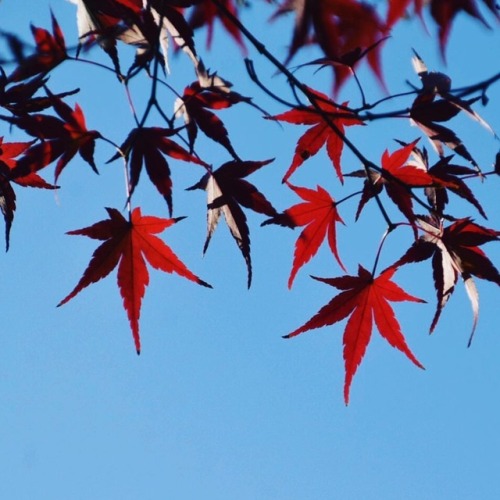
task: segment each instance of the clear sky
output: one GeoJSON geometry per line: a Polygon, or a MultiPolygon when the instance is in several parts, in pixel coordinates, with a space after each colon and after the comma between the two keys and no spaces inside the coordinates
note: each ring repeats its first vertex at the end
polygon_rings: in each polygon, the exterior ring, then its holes
{"type": "MultiPolygon", "coordinates": [[[[136,355],[114,274],[89,288],[60,309],[54,306],[76,285],[96,246],[96,240],[63,234],[106,218],[105,206],[123,209],[125,197],[121,162],[105,164],[114,151],[102,142],[95,151],[100,177],[78,158],[61,175],[59,193],[17,188],[18,202],[9,252],[1,257],[2,347],[0,365],[0,498],[16,500],[178,500],[383,500],[500,499],[500,441],[498,287],[478,280],[481,305],[479,324],[472,347],[466,348],[473,317],[461,282],[445,310],[434,335],[427,335],[436,302],[428,262],[402,269],[395,278],[407,291],[430,303],[394,305],[409,345],[427,370],[420,370],[375,333],[353,382],[349,407],[343,403],[342,324],[310,332],[288,341],[280,338],[302,324],[333,296],[336,290],[310,279],[309,274],[328,277],[344,274],[326,249],[300,271],[291,292],[286,287],[297,232],[260,224],[265,218],[249,213],[255,281],[247,292],[244,261],[222,222],[204,258],[202,254],[206,222],[204,192],[183,191],[203,175],[199,166],[173,162],[175,216],[189,216],[162,236],[191,270],[215,287],[210,291],[178,277],[152,272],[141,314],[142,354],[136,355]]],[[[387,42],[382,62],[390,92],[407,91],[406,80],[419,84],[410,62],[414,47],[431,69],[448,72],[456,87],[474,83],[498,72],[499,29],[487,31],[459,15],[451,33],[445,69],[434,42],[419,23],[401,25],[387,42]]],[[[251,179],[281,211],[298,200],[279,183],[292,158],[296,140],[305,129],[262,123],[259,111],[242,106],[220,112],[236,149],[245,160],[277,159],[251,179]]],[[[125,95],[115,76],[88,66],[69,63],[52,74],[49,84],[55,92],[81,87],[81,93],[68,101],[81,103],[89,128],[97,128],[120,144],[133,126],[125,95]]],[[[354,224],[355,201],[340,210],[348,227],[339,229],[339,251],[349,273],[355,273],[358,263],[370,268],[385,225],[373,205],[354,224]]],[[[29,22],[49,28],[51,6],[71,46],[76,40],[75,7],[66,1],[36,2],[5,0],[0,5],[0,28],[29,35],[29,22]]],[[[206,64],[234,83],[236,91],[249,96],[274,115],[285,110],[253,86],[245,73],[241,53],[217,28],[213,50],[205,55],[206,64]]],[[[386,148],[396,149],[395,138],[411,142],[420,133],[405,120],[387,121],[348,130],[365,153],[376,162],[386,148]]],[[[257,4],[242,17],[280,58],[285,56],[291,19],[268,25],[271,8],[257,4]]],[[[462,116],[453,125],[483,169],[489,170],[499,143],[481,126],[462,116]]],[[[323,151],[292,178],[295,184],[313,187],[319,183],[340,198],[340,186],[323,151]]],[[[492,178],[473,186],[490,219],[484,222],[470,205],[455,204],[458,214],[475,216],[480,224],[499,228],[498,181],[492,178]]],[[[142,174],[136,198],[145,213],[167,217],[166,206],[142,174]]],[[[279,94],[289,95],[283,80],[249,47],[260,77],[279,94]]],[[[331,83],[329,73],[303,68],[296,73],[314,88],[327,92],[331,83]]],[[[490,105],[478,111],[498,132],[499,84],[488,93],[490,105]]],[[[205,160],[217,165],[230,159],[222,148],[201,138],[199,149],[205,160]]],[[[170,82],[181,92],[189,69],[180,57],[172,57],[170,82]]],[[[410,233],[388,246],[381,265],[392,263],[412,241],[410,233]]],[[[359,71],[369,101],[383,97],[381,89],[368,71],[359,71]]],[[[150,91],[148,84],[131,86],[138,103],[150,91]]],[[[345,172],[359,168],[358,161],[347,153],[342,164],[345,172]]],[[[340,97],[358,103],[360,95],[349,84],[340,97]]],[[[498,244],[483,247],[498,267],[500,262],[498,244]]],[[[306,62],[320,55],[308,48],[293,63],[306,62]]],[[[5,140],[20,140],[1,125],[5,140]]],[[[205,32],[195,35],[200,48],[204,46],[205,32]]],[[[400,108],[411,104],[403,99],[394,103],[400,108]]]]}

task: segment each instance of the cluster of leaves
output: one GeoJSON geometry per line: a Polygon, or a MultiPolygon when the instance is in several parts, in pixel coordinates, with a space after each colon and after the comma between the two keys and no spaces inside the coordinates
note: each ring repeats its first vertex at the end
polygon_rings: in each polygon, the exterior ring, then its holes
{"type": "MultiPolygon", "coordinates": [[[[56,190],[62,172],[78,154],[97,173],[94,151],[98,142],[114,149],[109,161],[123,160],[127,181],[126,216],[115,208],[107,208],[108,218],[69,234],[101,240],[78,284],[58,305],[65,304],[86,287],[109,275],[116,267],[118,285],[133,334],[136,350],[140,352],[139,320],[142,301],[149,279],[146,261],[155,269],[177,274],[202,286],[211,287],[189,269],[157,235],[184,217],[174,217],[174,191],[171,169],[178,159],[203,169],[201,180],[191,187],[207,193],[207,234],[203,250],[205,252],[222,215],[246,263],[248,288],[252,281],[250,230],[244,208],[268,217],[262,224],[300,228],[287,287],[291,288],[299,271],[316,255],[325,238],[338,265],[347,274],[337,247],[337,223],[345,223],[338,208],[345,199],[358,198],[357,219],[370,201],[375,201],[388,233],[405,226],[413,229],[414,241],[396,262],[377,274],[378,261],[386,239],[379,245],[371,272],[360,264],[357,275],[315,279],[340,290],[339,294],[287,338],[349,318],[344,330],[345,400],[347,404],[351,382],[370,340],[374,320],[380,334],[421,368],[408,346],[389,302],[405,301],[424,302],[403,290],[392,279],[398,267],[431,258],[437,301],[436,312],[430,328],[432,332],[460,276],[463,280],[473,308],[473,334],[477,324],[479,299],[473,276],[500,284],[500,273],[479,246],[500,239],[500,232],[478,224],[471,218],[455,218],[450,210],[450,192],[469,202],[485,219],[486,215],[469,182],[500,173],[498,154],[493,171],[483,172],[463,142],[452,129],[441,124],[463,112],[492,130],[472,107],[500,77],[496,76],[459,92],[453,90],[451,79],[443,73],[429,71],[416,52],[413,63],[422,85],[406,94],[408,108],[386,113],[382,117],[408,117],[434,145],[438,158],[433,164],[419,137],[391,152],[386,150],[379,161],[370,160],[348,137],[349,127],[373,125],[375,107],[396,95],[368,104],[356,73],[357,65],[366,60],[380,81],[384,82],[380,56],[391,30],[408,15],[421,17],[427,8],[439,28],[439,42],[443,56],[454,17],[462,11],[488,25],[475,0],[451,2],[391,0],[384,11],[358,0],[284,0],[276,7],[272,20],[293,11],[296,17],[288,56],[283,64],[261,44],[239,19],[241,4],[232,0],[72,0],[77,6],[78,43],[70,49],[54,14],[51,31],[33,26],[34,50],[12,33],[2,33],[12,53],[0,66],[0,118],[8,128],[23,131],[30,139],[21,143],[0,139],[0,205],[5,221],[7,249],[17,201],[12,184],[56,190]],[[49,76],[63,64],[93,62],[81,57],[92,53],[97,45],[110,57],[110,67],[130,97],[129,82],[143,76],[150,80],[151,90],[142,116],[131,110],[136,124],[126,138],[115,141],[99,130],[89,130],[81,106],[67,104],[77,90],[54,93],[48,88],[49,76]],[[280,212],[247,177],[274,160],[241,159],[220,114],[220,110],[245,104],[263,113],[267,120],[309,127],[300,137],[282,183],[302,201],[280,212]],[[260,82],[250,61],[246,60],[251,79],[288,109],[271,117],[219,75],[208,71],[198,52],[193,31],[206,26],[210,46],[217,19],[244,54],[250,43],[286,78],[292,96],[289,103],[260,82]],[[347,177],[362,183],[359,189],[338,200],[323,186],[312,187],[292,185],[291,177],[324,147],[342,187],[347,177]],[[309,63],[333,69],[334,85],[330,96],[303,83],[286,65],[304,45],[316,43],[325,56],[309,63]],[[167,207],[169,218],[143,215],[136,202],[136,191],[143,168],[167,207]],[[164,77],[170,70],[170,52],[180,48],[192,63],[195,78],[180,93],[169,87],[164,77]],[[198,152],[200,132],[230,157],[215,169],[207,152],[198,152]],[[362,104],[358,107],[336,98],[348,78],[356,79],[362,104]],[[120,43],[136,47],[135,58],[126,72],[121,69],[120,43]],[[346,149],[359,159],[363,169],[344,173],[342,157],[346,149]],[[158,98],[160,84],[171,92],[174,114],[167,113],[158,98]],[[39,173],[54,164],[54,184],[44,181],[39,173]],[[393,222],[386,204],[393,204],[404,220],[393,222]]],[[[500,16],[493,2],[483,0],[495,24],[500,16]]]]}

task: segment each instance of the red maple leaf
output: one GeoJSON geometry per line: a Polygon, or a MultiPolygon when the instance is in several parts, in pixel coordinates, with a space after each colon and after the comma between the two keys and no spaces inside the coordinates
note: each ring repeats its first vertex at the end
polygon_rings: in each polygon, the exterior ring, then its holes
{"type": "MultiPolygon", "coordinates": [[[[213,37],[215,19],[219,18],[223,26],[228,33],[236,42],[242,50],[245,55],[246,51],[241,34],[237,27],[223,14],[222,15],[216,4],[212,2],[200,2],[194,6],[189,19],[189,25],[194,29],[200,28],[206,25],[207,29],[207,48],[211,48],[213,37]]],[[[237,18],[238,16],[237,6],[235,5],[234,0],[223,0],[221,2],[230,13],[237,18]]]]}
{"type": "MultiPolygon", "coordinates": [[[[489,26],[477,6],[476,0],[448,0],[444,2],[440,0],[432,0],[430,7],[431,14],[439,27],[439,38],[441,51],[443,58],[445,49],[450,31],[454,18],[459,12],[463,11],[472,17],[480,21],[484,26],[489,27],[489,26]]],[[[496,17],[498,21],[500,17],[498,11],[498,6],[494,0],[481,0],[496,17]]]]}
{"type": "Polygon", "coordinates": [[[77,152],[91,167],[97,173],[97,168],[94,161],[95,140],[101,136],[99,132],[87,129],[83,112],[79,105],[75,104],[74,110],[57,96],[50,94],[51,103],[59,118],[51,115],[38,114],[16,117],[8,120],[25,131],[30,135],[42,140],[29,148],[18,162],[14,170],[15,176],[24,176],[41,169],[58,159],[55,169],[54,178],[56,183],[62,171],[77,152]]]}
{"type": "MultiPolygon", "coordinates": [[[[176,159],[192,162],[207,167],[205,163],[168,138],[176,133],[177,130],[154,127],[133,129],[120,148],[127,158],[130,171],[129,197],[133,194],[135,188],[138,183],[143,164],[151,181],[167,202],[170,216],[172,215],[172,182],[168,163],[164,157],[164,154],[176,159]]],[[[121,155],[117,152],[109,161],[116,159],[121,155]]]]}
{"type": "Polygon", "coordinates": [[[16,177],[13,173],[16,163],[16,158],[24,153],[32,144],[32,142],[27,142],[7,143],[3,142],[3,137],[0,137],[0,209],[4,217],[5,224],[6,250],[9,249],[10,232],[16,207],[16,195],[12,187],[11,182],[15,183],[22,186],[50,189],[55,189],[58,187],[48,183],[37,174],[33,172],[25,176],[16,177]]]}
{"type": "Polygon", "coordinates": [[[211,110],[215,110],[224,109],[241,102],[245,102],[255,107],[250,99],[230,90],[225,86],[221,88],[212,85],[210,88],[203,87],[199,82],[195,82],[185,88],[182,98],[178,98],[175,104],[175,113],[177,117],[183,117],[187,131],[191,151],[193,150],[199,129],[208,137],[214,141],[222,145],[235,159],[239,159],[229,139],[228,132],[222,121],[211,110]]]}
{"type": "Polygon", "coordinates": [[[175,273],[205,287],[212,287],[192,273],[164,242],[155,235],[163,231],[183,218],[167,219],[150,216],[143,216],[139,207],[131,211],[130,220],[125,219],[117,209],[106,208],[109,218],[82,229],[71,231],[67,234],[84,236],[104,241],[94,252],[89,264],[77,285],[57,306],[63,305],[74,297],[83,289],[107,276],[118,265],[117,281],[132,331],[137,353],[140,353],[139,319],[142,300],[149,281],[149,276],[146,261],[155,269],[168,273],[175,273]]]}
{"type": "MultiPolygon", "coordinates": [[[[345,111],[337,106],[324,94],[309,88],[309,92],[317,98],[315,102],[325,115],[324,117],[313,105],[303,109],[294,109],[268,118],[295,124],[313,125],[298,139],[292,162],[283,179],[284,183],[301,166],[303,162],[315,154],[326,144],[327,153],[332,162],[338,177],[343,183],[343,176],[340,162],[344,144],[342,138],[330,125],[325,119],[326,115],[342,135],[346,126],[359,125],[364,125],[356,116],[345,111]]],[[[348,104],[344,103],[344,107],[348,104]]]]}
{"type": "Polygon", "coordinates": [[[53,35],[44,29],[32,26],[31,28],[36,45],[36,53],[30,56],[21,61],[18,66],[9,77],[9,81],[20,81],[39,74],[46,74],[66,59],[67,55],[65,41],[62,31],[53,14],[52,15],[52,27],[53,35]]]}
{"type": "MultiPolygon", "coordinates": [[[[296,15],[295,26],[288,56],[285,64],[287,64],[301,47],[308,45],[312,41],[318,44],[327,58],[333,61],[341,60],[348,54],[358,49],[362,49],[373,46],[388,33],[385,24],[378,16],[373,6],[365,2],[354,0],[286,0],[279,8],[273,18],[293,10],[296,15]]],[[[380,54],[381,44],[368,54],[367,59],[370,66],[380,81],[382,81],[380,54]]],[[[335,76],[335,91],[338,91],[347,78],[353,74],[349,66],[333,65],[335,76]]]]}
{"type": "MultiPolygon", "coordinates": [[[[476,0],[432,0],[428,1],[420,0],[390,0],[386,23],[388,29],[391,29],[397,22],[405,17],[405,13],[411,3],[413,3],[415,13],[423,20],[422,12],[424,5],[429,5],[430,14],[438,26],[439,30],[439,41],[441,53],[444,59],[446,46],[455,16],[462,11],[472,17],[480,21],[484,26],[489,27],[487,22],[478,7],[476,0]]],[[[494,0],[481,0],[485,5],[496,18],[500,18],[498,11],[498,6],[494,0]]]]}
{"type": "Polygon", "coordinates": [[[323,241],[327,238],[331,250],[340,267],[345,271],[337,250],[336,237],[336,222],[344,223],[338,212],[335,201],[326,190],[319,186],[314,190],[287,184],[303,201],[287,209],[282,213],[264,222],[263,225],[270,224],[278,224],[291,227],[306,226],[298,238],[295,245],[293,264],[287,287],[291,288],[298,271],[304,265],[316,254],[323,241]]]}
{"type": "MultiPolygon", "coordinates": [[[[381,159],[381,171],[369,170],[369,176],[365,181],[364,186],[356,214],[357,220],[363,208],[367,202],[381,192],[383,187],[391,199],[405,216],[412,223],[415,218],[412,202],[411,193],[411,188],[428,186],[432,185],[432,177],[424,170],[408,163],[408,160],[418,140],[416,140],[391,153],[387,150],[385,150],[381,159]]],[[[366,170],[353,172],[347,175],[354,176],[366,176],[366,170]]]]}
{"type": "Polygon", "coordinates": [[[257,170],[273,161],[272,159],[263,161],[231,161],[225,163],[213,172],[208,173],[196,184],[187,190],[202,189],[207,191],[207,235],[203,250],[203,254],[207,250],[212,236],[218,224],[221,214],[223,214],[232,236],[238,245],[247,265],[248,276],[247,284],[250,288],[252,277],[252,270],[250,250],[250,235],[246,217],[240,205],[259,213],[273,217],[279,215],[273,206],[255,186],[244,179],[246,177],[257,170]]]}
{"type": "Polygon", "coordinates": [[[472,275],[491,281],[500,286],[500,274],[479,246],[487,242],[500,241],[500,232],[495,231],[476,224],[469,218],[460,219],[445,228],[442,221],[435,217],[425,217],[417,220],[423,234],[392,267],[396,267],[404,264],[421,261],[432,258],[433,275],[437,296],[437,309],[431,324],[430,333],[434,330],[440,317],[442,310],[453,293],[458,277],[461,276],[470,300],[473,312],[473,325],[469,345],[472,339],[478,319],[479,307],[479,296],[472,275]]]}
{"type": "Polygon", "coordinates": [[[417,367],[424,368],[412,353],[407,345],[399,324],[389,303],[401,301],[425,302],[407,293],[391,280],[396,269],[387,269],[376,278],[363,267],[359,265],[358,276],[345,276],[334,278],[313,278],[343,291],[322,307],[309,321],[283,338],[290,338],[309,330],[332,325],[350,316],[345,328],[343,337],[345,370],[344,399],[348,405],[350,386],[354,375],[363,358],[371,337],[374,319],[379,332],[391,345],[404,353],[417,367]]]}
{"type": "Polygon", "coordinates": [[[445,208],[449,201],[448,191],[452,192],[474,205],[483,217],[487,218],[485,213],[481,205],[465,182],[460,176],[472,177],[477,175],[477,171],[468,167],[457,165],[450,163],[454,155],[440,158],[433,166],[429,167],[428,157],[426,149],[421,150],[416,147],[413,150],[414,164],[428,173],[432,179],[433,187],[425,187],[425,193],[429,202],[438,214],[444,214],[445,208]]]}

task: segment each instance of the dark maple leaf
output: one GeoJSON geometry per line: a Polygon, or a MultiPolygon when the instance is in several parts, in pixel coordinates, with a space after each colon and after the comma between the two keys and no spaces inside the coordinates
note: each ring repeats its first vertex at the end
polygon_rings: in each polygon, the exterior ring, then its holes
{"type": "Polygon", "coordinates": [[[423,234],[392,267],[400,266],[407,263],[418,262],[431,258],[432,262],[434,282],[437,294],[437,308],[430,329],[431,333],[435,329],[442,310],[453,293],[458,277],[462,278],[472,306],[473,314],[473,325],[469,343],[472,339],[477,324],[479,307],[479,296],[472,276],[491,281],[500,286],[500,274],[479,246],[488,242],[500,241],[500,232],[495,231],[476,224],[469,218],[460,219],[445,228],[442,221],[435,217],[425,217],[417,219],[423,234]]]}
{"type": "MultiPolygon", "coordinates": [[[[129,197],[133,194],[135,188],[138,183],[143,164],[151,181],[167,203],[170,216],[172,216],[172,183],[169,166],[164,155],[180,160],[192,162],[209,168],[205,163],[168,138],[177,133],[175,129],[167,129],[155,127],[137,128],[132,130],[120,149],[126,156],[130,172],[129,179],[129,197]]],[[[121,155],[117,152],[109,161],[116,159],[121,155]]]]}
{"type": "Polygon", "coordinates": [[[273,217],[279,214],[260,191],[255,186],[243,179],[257,170],[273,161],[272,159],[263,161],[234,161],[226,162],[216,170],[203,176],[199,182],[187,190],[202,189],[207,192],[207,236],[203,250],[203,254],[207,250],[212,236],[218,224],[221,214],[223,214],[231,234],[235,240],[246,262],[248,274],[247,286],[250,287],[252,279],[252,270],[250,250],[250,235],[246,217],[240,205],[253,211],[273,217]]]}
{"type": "Polygon", "coordinates": [[[415,161],[411,163],[427,172],[432,179],[432,187],[425,187],[425,193],[429,202],[438,214],[444,214],[445,208],[449,201],[448,195],[448,191],[450,191],[466,200],[474,206],[484,218],[487,218],[482,206],[476,198],[471,190],[460,176],[473,176],[477,174],[476,170],[463,166],[450,163],[454,155],[440,158],[433,166],[429,167],[427,151],[414,147],[413,154],[415,161]]]}
{"type": "Polygon", "coordinates": [[[344,401],[348,405],[351,382],[363,358],[371,337],[374,319],[379,332],[391,345],[404,353],[417,367],[424,368],[410,350],[406,343],[399,324],[389,303],[403,301],[426,302],[407,293],[391,280],[395,270],[391,269],[386,270],[376,278],[363,267],[359,265],[358,276],[345,276],[334,278],[313,278],[343,291],[322,307],[309,321],[283,338],[290,338],[309,330],[332,325],[350,316],[345,328],[343,338],[344,347],[343,352],[345,367],[344,401]]]}
{"type": "Polygon", "coordinates": [[[199,128],[207,137],[220,144],[237,160],[239,159],[229,139],[228,132],[223,123],[211,110],[215,110],[224,109],[238,103],[244,102],[255,107],[250,98],[245,97],[224,87],[220,88],[216,86],[212,86],[208,88],[203,87],[199,82],[195,82],[185,88],[182,98],[177,99],[175,105],[175,113],[177,117],[183,117],[187,131],[191,153],[193,151],[199,128]]]}
{"type": "Polygon", "coordinates": [[[197,56],[194,44],[192,31],[179,9],[196,4],[197,0],[176,1],[150,0],[147,4],[147,8],[143,9],[143,0],[72,0],[77,6],[77,19],[80,39],[87,43],[95,39],[111,58],[119,77],[121,73],[116,44],[117,40],[137,47],[137,56],[135,66],[141,66],[140,61],[150,60],[155,54],[158,46],[162,49],[166,69],[168,69],[168,57],[167,53],[169,36],[185,51],[197,66],[200,62],[197,56]]]}
{"type": "MultiPolygon", "coordinates": [[[[373,7],[367,3],[355,0],[286,0],[279,8],[273,17],[277,17],[290,11],[294,11],[296,15],[295,26],[286,64],[290,61],[301,47],[308,45],[311,41],[318,44],[327,58],[334,61],[341,60],[348,54],[374,45],[387,34],[385,24],[379,17],[373,7]]],[[[380,60],[380,45],[368,54],[367,61],[378,78],[382,83],[382,74],[380,60]]],[[[335,91],[339,90],[341,86],[352,73],[348,66],[336,65],[332,67],[335,74],[335,91]]]]}
{"type": "MultiPolygon", "coordinates": [[[[411,189],[415,187],[423,187],[432,185],[432,178],[427,172],[407,162],[418,140],[417,140],[391,153],[386,150],[383,154],[381,161],[381,171],[369,170],[369,176],[365,181],[364,186],[356,214],[356,220],[357,220],[363,208],[368,201],[379,193],[385,188],[387,194],[409,221],[411,224],[415,218],[411,195],[411,189]]],[[[355,176],[366,175],[366,171],[358,171],[346,175],[355,176]]]]}
{"type": "Polygon", "coordinates": [[[10,232],[16,207],[16,194],[11,184],[12,182],[22,186],[50,189],[55,189],[58,187],[48,183],[35,173],[31,173],[25,176],[16,177],[13,173],[16,163],[16,158],[24,153],[32,144],[32,142],[23,142],[9,143],[3,142],[3,137],[0,137],[0,209],[4,217],[5,225],[6,249],[8,252],[10,237],[10,232]]]}
{"type": "Polygon", "coordinates": [[[336,237],[336,223],[343,221],[339,214],[334,200],[325,189],[319,186],[314,190],[287,184],[303,201],[287,209],[282,213],[264,222],[263,224],[278,224],[291,227],[306,226],[300,234],[295,245],[293,264],[287,287],[291,288],[298,271],[304,265],[316,254],[323,241],[327,238],[330,249],[341,268],[345,271],[337,250],[336,237]]]}
{"type": "Polygon", "coordinates": [[[36,45],[36,53],[20,61],[18,66],[9,77],[9,80],[13,82],[24,80],[39,74],[45,75],[57,66],[67,58],[66,46],[62,30],[53,14],[52,15],[52,34],[44,29],[32,26],[32,31],[36,45]]]}
{"type": "Polygon", "coordinates": [[[116,44],[116,39],[125,39],[129,43],[139,45],[144,42],[144,37],[135,24],[142,8],[142,0],[69,0],[77,6],[77,23],[80,42],[88,45],[96,41],[112,60],[117,74],[121,74],[120,66],[116,44]]]}
{"type": "Polygon", "coordinates": [[[16,117],[8,120],[31,135],[41,140],[39,143],[32,145],[18,162],[14,170],[15,175],[21,177],[42,169],[58,158],[55,170],[55,183],[70,160],[78,153],[91,167],[98,174],[94,159],[95,140],[101,136],[99,132],[87,129],[83,112],[79,105],[75,104],[74,110],[57,96],[49,94],[52,105],[59,117],[42,114],[38,114],[16,117]]]}
{"type": "MultiPolygon", "coordinates": [[[[11,84],[1,67],[0,70],[0,106],[6,109],[15,115],[25,115],[31,113],[35,113],[46,109],[52,106],[53,102],[51,96],[34,96],[38,91],[45,86],[48,80],[44,75],[38,75],[30,79],[17,84],[11,84]]],[[[55,94],[56,97],[61,99],[68,96],[73,95],[78,92],[78,89],[55,94]]]]}
{"type": "MultiPolygon", "coordinates": [[[[213,38],[214,26],[214,21],[218,18],[227,32],[240,47],[244,54],[246,54],[246,49],[240,32],[236,26],[223,14],[221,14],[215,3],[209,2],[198,2],[192,11],[189,20],[189,25],[194,29],[207,26],[207,48],[211,48],[213,38]]],[[[238,10],[234,0],[222,0],[221,3],[233,16],[238,17],[238,10]]]]}
{"type": "Polygon", "coordinates": [[[471,104],[478,99],[463,100],[451,94],[451,79],[445,74],[438,72],[429,72],[424,62],[416,52],[412,61],[415,69],[422,82],[422,88],[413,103],[410,112],[411,119],[427,136],[440,156],[444,156],[443,144],[467,160],[479,171],[479,167],[459,137],[450,129],[436,122],[448,121],[462,111],[480,123],[492,133],[491,127],[472,109],[471,104]],[[442,99],[435,99],[438,95],[442,99]]]}
{"type": "Polygon", "coordinates": [[[89,264],[75,288],[57,306],[65,304],[86,287],[106,277],[118,265],[117,281],[132,331],[137,353],[140,353],[139,321],[142,301],[146,288],[149,283],[149,276],[146,261],[155,269],[168,273],[175,273],[196,283],[211,288],[211,286],[192,273],[163,241],[155,236],[182,219],[165,219],[152,216],[143,216],[139,207],[131,211],[130,220],[125,219],[117,209],[106,208],[109,218],[82,229],[71,231],[67,234],[84,236],[104,241],[94,252],[89,264]]]}
{"type": "MultiPolygon", "coordinates": [[[[337,128],[340,134],[344,134],[346,126],[359,125],[364,125],[356,116],[345,111],[334,104],[326,95],[309,88],[310,93],[317,98],[315,102],[321,108],[322,114],[312,105],[304,109],[293,109],[268,118],[295,124],[312,125],[298,140],[292,162],[283,179],[285,183],[290,177],[302,164],[306,160],[315,154],[326,144],[327,153],[332,162],[338,177],[343,183],[343,176],[341,166],[341,159],[344,143],[341,136],[330,126],[329,121],[337,128]],[[324,118],[328,117],[328,121],[324,118]]],[[[347,103],[342,104],[344,108],[347,103]]]]}

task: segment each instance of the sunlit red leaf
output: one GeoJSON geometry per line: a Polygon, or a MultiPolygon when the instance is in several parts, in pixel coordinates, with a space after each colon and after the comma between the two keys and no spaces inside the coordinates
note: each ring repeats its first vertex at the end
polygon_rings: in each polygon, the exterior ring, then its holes
{"type": "Polygon", "coordinates": [[[316,254],[323,241],[327,239],[331,251],[341,268],[345,271],[337,250],[336,235],[336,223],[343,222],[338,212],[335,201],[326,190],[319,186],[314,190],[287,184],[303,201],[287,209],[282,213],[268,220],[263,224],[279,224],[291,227],[305,226],[298,238],[295,245],[293,264],[287,287],[291,288],[298,271],[304,265],[316,254]]]}
{"type": "MultiPolygon", "coordinates": [[[[339,134],[345,134],[345,126],[362,125],[364,124],[353,115],[335,105],[325,94],[309,89],[312,95],[316,97],[316,103],[320,108],[324,115],[317,111],[312,105],[304,109],[293,109],[269,118],[294,124],[312,125],[298,140],[292,162],[284,177],[283,182],[287,181],[294,172],[301,166],[304,161],[313,156],[326,144],[327,153],[332,162],[338,177],[343,183],[343,176],[341,166],[341,159],[344,142],[339,134]],[[337,133],[328,122],[329,121],[338,129],[337,133]],[[324,120],[326,115],[328,121],[324,120]]],[[[343,106],[348,105],[344,102],[343,106]]]]}
{"type": "Polygon", "coordinates": [[[309,330],[332,325],[350,316],[345,328],[343,337],[345,370],[344,399],[348,405],[351,382],[364,356],[371,337],[374,319],[379,332],[391,345],[404,353],[417,367],[424,368],[410,350],[406,343],[399,324],[389,303],[402,301],[425,302],[407,293],[391,280],[395,270],[391,269],[385,271],[376,278],[367,270],[359,265],[358,276],[345,276],[334,278],[314,278],[342,291],[323,307],[306,323],[284,337],[290,338],[309,330]]]}
{"type": "MultiPolygon", "coordinates": [[[[307,45],[312,41],[318,44],[328,59],[333,60],[341,60],[347,54],[359,49],[365,49],[375,44],[388,33],[385,24],[380,18],[373,6],[365,2],[354,0],[286,0],[279,8],[273,17],[276,17],[291,11],[295,12],[296,17],[293,35],[286,63],[290,61],[299,49],[307,45]]],[[[382,76],[380,58],[380,45],[368,54],[367,59],[370,66],[381,82],[382,76]]],[[[348,66],[337,65],[333,67],[335,75],[335,89],[339,90],[342,84],[352,73],[348,66]]]]}
{"type": "Polygon", "coordinates": [[[168,273],[175,273],[203,286],[211,286],[192,273],[163,241],[155,235],[162,232],[181,219],[165,219],[152,216],[143,216],[139,207],[133,210],[129,220],[125,219],[117,209],[107,208],[109,218],[82,229],[71,231],[67,234],[81,235],[104,241],[95,251],[82,277],[75,287],[57,306],[61,306],[70,300],[86,287],[104,278],[118,265],[117,281],[132,331],[137,353],[140,353],[139,321],[142,301],[149,281],[149,275],[146,262],[156,269],[168,273]]]}
{"type": "MultiPolygon", "coordinates": [[[[215,20],[218,18],[228,33],[240,47],[245,54],[246,51],[241,34],[234,23],[230,22],[225,15],[221,14],[215,3],[209,2],[197,2],[192,11],[189,20],[190,26],[195,29],[207,26],[207,47],[211,48],[213,38],[214,26],[215,20]]],[[[230,13],[238,18],[238,13],[237,6],[233,0],[222,0],[221,2],[230,13]]]]}
{"type": "MultiPolygon", "coordinates": [[[[391,153],[387,149],[383,154],[381,161],[381,171],[370,171],[369,177],[365,181],[364,187],[356,215],[357,219],[366,203],[384,188],[391,199],[410,222],[415,219],[411,195],[411,189],[415,187],[422,187],[432,185],[432,178],[427,172],[407,162],[417,142],[417,140],[391,153]]],[[[358,175],[356,172],[349,175],[358,175]]]]}
{"type": "MultiPolygon", "coordinates": [[[[449,0],[445,1],[439,0],[432,0],[430,6],[430,11],[432,16],[438,25],[439,29],[439,37],[441,52],[444,58],[445,47],[447,43],[452,24],[456,15],[462,11],[466,13],[470,16],[480,21],[484,26],[489,27],[489,26],[478,8],[476,0],[449,0]]],[[[499,19],[498,7],[494,1],[490,0],[482,0],[482,3],[499,19]]]]}
{"type": "Polygon", "coordinates": [[[446,206],[449,200],[448,195],[449,190],[474,205],[481,215],[486,218],[486,214],[470,188],[460,176],[469,177],[473,177],[478,175],[476,170],[463,166],[450,163],[454,155],[440,158],[433,166],[429,167],[428,162],[427,151],[414,147],[413,152],[416,166],[422,168],[429,174],[432,179],[432,187],[425,187],[425,193],[430,204],[436,210],[438,214],[443,214],[446,206]]]}

